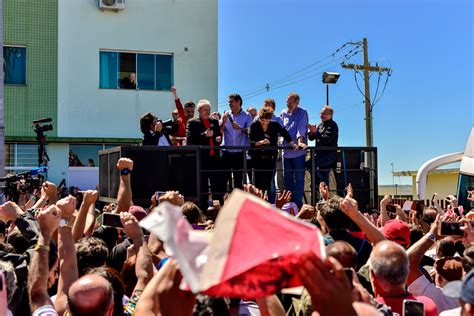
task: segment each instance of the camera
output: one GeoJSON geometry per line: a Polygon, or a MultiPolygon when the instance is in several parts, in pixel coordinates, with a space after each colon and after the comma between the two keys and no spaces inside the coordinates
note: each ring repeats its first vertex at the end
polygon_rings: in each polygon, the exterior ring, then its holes
{"type": "Polygon", "coordinates": [[[36,120],[32,122],[32,127],[34,127],[34,131],[39,135],[40,135],[45,132],[54,130],[53,129],[53,125],[51,124],[44,124],[52,122],[52,119],[50,118],[46,118],[44,119],[36,120]]]}

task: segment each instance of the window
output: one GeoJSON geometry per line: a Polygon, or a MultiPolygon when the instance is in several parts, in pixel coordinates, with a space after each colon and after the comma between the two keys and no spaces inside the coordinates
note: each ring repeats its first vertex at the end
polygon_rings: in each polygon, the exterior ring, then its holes
{"type": "Polygon", "coordinates": [[[26,85],[26,47],[3,46],[4,62],[4,84],[26,85]]]}
{"type": "Polygon", "coordinates": [[[167,54],[137,53],[127,52],[100,51],[100,80],[99,87],[105,89],[127,89],[150,90],[170,90],[174,80],[173,73],[173,54],[167,54]]]}
{"type": "Polygon", "coordinates": [[[20,170],[37,167],[38,163],[38,144],[11,144],[5,144],[5,166],[9,169],[14,170],[16,167],[20,170]]]}
{"type": "Polygon", "coordinates": [[[100,88],[109,88],[116,89],[118,84],[118,53],[114,52],[100,52],[100,88]]]}
{"type": "Polygon", "coordinates": [[[69,147],[69,167],[95,167],[98,162],[99,157],[98,152],[104,148],[102,144],[93,145],[89,145],[71,144],[69,147]]]}

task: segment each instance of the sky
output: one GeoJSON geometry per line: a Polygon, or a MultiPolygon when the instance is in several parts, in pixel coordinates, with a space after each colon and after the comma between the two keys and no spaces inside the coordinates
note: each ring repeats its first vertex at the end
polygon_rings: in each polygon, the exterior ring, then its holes
{"type": "MultiPolygon", "coordinates": [[[[312,124],[319,122],[319,111],[326,102],[326,87],[321,81],[322,71],[340,72],[341,76],[336,85],[330,86],[330,104],[335,110],[334,120],[339,124],[339,146],[365,146],[365,129],[363,97],[357,88],[354,72],[339,66],[348,50],[358,51],[354,45],[347,45],[332,57],[333,53],[346,42],[357,42],[366,37],[368,41],[368,53],[370,64],[393,68],[385,90],[373,110],[373,126],[374,144],[378,149],[378,170],[379,184],[392,184],[391,162],[395,171],[417,170],[425,161],[440,155],[464,150],[467,138],[474,123],[473,96],[473,0],[468,0],[264,0],[218,0],[218,57],[219,111],[228,110],[227,97],[230,93],[241,93],[245,110],[249,106],[261,107],[265,98],[276,99],[278,113],[286,107],[286,96],[291,92],[297,92],[301,97],[300,106],[307,110],[312,124]],[[270,91],[263,88],[268,82],[270,91]]],[[[370,80],[372,100],[376,91],[379,74],[375,72],[370,80]]],[[[358,53],[344,62],[363,64],[363,53],[358,53]]],[[[400,184],[411,184],[411,178],[403,177],[394,180],[400,184]]],[[[382,92],[386,76],[382,75],[379,82],[378,97],[382,92]]],[[[364,90],[362,77],[357,75],[359,87],[364,90]]]]}

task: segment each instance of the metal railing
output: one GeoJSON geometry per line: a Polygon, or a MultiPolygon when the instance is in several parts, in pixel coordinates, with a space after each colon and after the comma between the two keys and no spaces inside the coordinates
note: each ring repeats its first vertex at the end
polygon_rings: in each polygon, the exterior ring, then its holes
{"type": "MultiPolygon", "coordinates": [[[[207,173],[229,175],[230,171],[242,174],[243,183],[253,183],[259,172],[264,171],[274,171],[277,176],[281,178],[284,172],[293,171],[305,171],[305,184],[303,192],[304,202],[315,205],[319,199],[319,183],[316,183],[318,170],[330,172],[329,188],[334,193],[343,194],[348,182],[352,184],[355,197],[359,202],[359,208],[364,209],[377,207],[377,149],[365,147],[307,147],[305,168],[298,170],[286,170],[280,167],[265,169],[255,169],[249,163],[248,151],[277,151],[280,158],[281,151],[290,148],[280,147],[272,147],[214,146],[174,146],[168,147],[146,146],[123,146],[100,151],[100,156],[109,155],[104,166],[101,162],[101,169],[108,169],[108,176],[101,172],[101,196],[116,198],[119,179],[115,165],[119,157],[128,157],[138,161],[147,157],[148,161],[152,159],[158,163],[139,163],[134,166],[134,172],[132,176],[132,189],[135,181],[140,183],[140,188],[134,191],[134,198],[148,200],[155,190],[178,190],[184,192],[192,200],[203,200],[210,193],[208,187],[202,187],[201,177],[207,173]],[[222,155],[227,150],[240,150],[241,167],[231,170],[224,163],[222,155]],[[315,154],[330,151],[336,154],[336,161],[328,167],[318,169],[315,154]],[[204,161],[212,148],[217,156],[213,159],[221,162],[220,166],[213,166],[209,168],[202,168],[204,161]],[[152,174],[159,175],[160,181],[153,184],[155,176],[151,178],[152,174]],[[143,185],[144,180],[151,183],[147,186],[143,185]],[[102,189],[103,184],[107,187],[102,189]],[[137,169],[141,167],[142,171],[137,169]]],[[[221,186],[222,192],[211,192],[211,194],[223,194],[237,186],[232,179],[221,186]]],[[[277,188],[284,189],[284,184],[279,186],[277,181],[277,188]]]]}

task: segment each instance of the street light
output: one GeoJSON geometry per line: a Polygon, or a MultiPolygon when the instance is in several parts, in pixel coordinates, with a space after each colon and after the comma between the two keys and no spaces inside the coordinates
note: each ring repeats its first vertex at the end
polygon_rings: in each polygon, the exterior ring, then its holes
{"type": "Polygon", "coordinates": [[[393,198],[395,198],[396,194],[397,193],[393,194],[393,190],[395,190],[395,180],[394,176],[395,178],[394,173],[394,164],[393,162],[389,164],[391,164],[392,181],[392,190],[393,198]]]}
{"type": "Polygon", "coordinates": [[[324,72],[322,75],[322,82],[326,84],[326,105],[329,105],[329,84],[336,84],[340,76],[340,73],[332,72],[324,72]]]}

